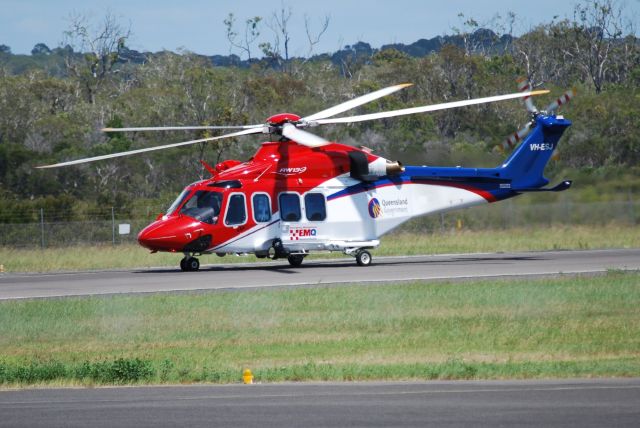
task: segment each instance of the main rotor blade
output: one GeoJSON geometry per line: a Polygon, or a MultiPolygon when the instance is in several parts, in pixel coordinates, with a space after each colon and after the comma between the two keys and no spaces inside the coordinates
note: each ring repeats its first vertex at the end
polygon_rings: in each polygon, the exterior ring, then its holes
{"type": "Polygon", "coordinates": [[[451,102],[433,105],[410,108],[362,115],[331,119],[322,119],[314,121],[318,124],[353,123],[378,119],[387,118],[420,113],[447,109],[493,102],[530,96],[545,94],[550,90],[538,90],[536,91],[522,92],[496,96],[451,102]]]}
{"type": "Polygon", "coordinates": [[[293,125],[289,123],[284,123],[282,130],[282,135],[302,145],[313,148],[320,147],[325,145],[330,144],[330,142],[318,136],[308,132],[301,130],[297,128],[293,125]]]}
{"type": "Polygon", "coordinates": [[[202,130],[229,129],[249,129],[261,127],[264,125],[239,125],[237,126],[174,126],[152,127],[141,127],[119,128],[104,128],[100,130],[103,132],[119,132],[142,131],[164,131],[187,130],[202,130]]]}
{"type": "Polygon", "coordinates": [[[380,98],[412,85],[411,83],[405,83],[392,86],[364,95],[343,103],[301,119],[303,121],[314,121],[331,117],[380,98]]]}
{"type": "Polygon", "coordinates": [[[134,150],[92,157],[49,165],[39,166],[35,167],[41,169],[48,168],[54,168],[91,162],[101,160],[132,155],[147,152],[182,146],[232,137],[257,133],[261,133],[263,128],[252,128],[249,129],[219,136],[187,141],[183,142],[134,150]]]}

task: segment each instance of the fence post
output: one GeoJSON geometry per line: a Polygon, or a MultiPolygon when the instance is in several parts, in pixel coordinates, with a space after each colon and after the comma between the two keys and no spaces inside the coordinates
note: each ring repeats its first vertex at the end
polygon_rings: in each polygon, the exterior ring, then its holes
{"type": "Polygon", "coordinates": [[[112,226],[112,245],[115,245],[115,220],[114,207],[111,207],[112,226]]]}
{"type": "Polygon", "coordinates": [[[45,247],[45,240],[44,221],[43,208],[41,208],[40,210],[40,214],[41,232],[41,248],[44,249],[45,247]]]}

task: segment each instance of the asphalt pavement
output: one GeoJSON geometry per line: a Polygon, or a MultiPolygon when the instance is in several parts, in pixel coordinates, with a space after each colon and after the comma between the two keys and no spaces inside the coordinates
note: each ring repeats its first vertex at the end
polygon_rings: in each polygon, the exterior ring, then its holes
{"type": "Polygon", "coordinates": [[[279,427],[493,427],[503,426],[570,427],[638,427],[640,420],[640,379],[592,379],[586,380],[543,381],[468,381],[401,383],[292,383],[288,384],[154,387],[131,387],[88,389],[35,389],[0,392],[0,427],[154,427],[197,426],[279,427]]]}
{"type": "MultiPolygon", "coordinates": [[[[534,252],[487,254],[475,254],[374,258],[374,264],[367,267],[358,267],[353,258],[318,261],[306,260],[301,267],[293,268],[285,261],[238,264],[224,264],[204,265],[199,272],[182,272],[178,267],[91,272],[40,274],[0,274],[0,300],[11,299],[111,294],[240,289],[270,287],[310,286],[332,284],[388,282],[419,280],[460,280],[476,278],[495,278],[606,272],[608,270],[640,270],[640,249],[611,250],[534,252]]],[[[202,262],[206,264],[207,258],[202,256],[202,262]]]]}

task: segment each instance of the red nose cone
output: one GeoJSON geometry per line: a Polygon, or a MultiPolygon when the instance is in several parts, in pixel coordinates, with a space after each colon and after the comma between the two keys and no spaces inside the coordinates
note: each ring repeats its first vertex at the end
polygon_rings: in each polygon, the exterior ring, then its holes
{"type": "Polygon", "coordinates": [[[200,237],[203,232],[202,223],[188,217],[181,217],[171,217],[158,220],[145,227],[138,235],[138,241],[140,245],[154,251],[163,251],[178,252],[191,242],[200,237]]]}

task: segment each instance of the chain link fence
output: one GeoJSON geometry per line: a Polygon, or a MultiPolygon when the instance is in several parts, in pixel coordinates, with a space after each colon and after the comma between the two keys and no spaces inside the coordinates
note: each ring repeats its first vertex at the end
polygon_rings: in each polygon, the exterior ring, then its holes
{"type": "Polygon", "coordinates": [[[430,233],[447,232],[453,229],[482,230],[554,226],[559,225],[596,225],[617,224],[636,225],[640,223],[640,203],[632,200],[622,201],[583,203],[577,203],[567,200],[560,202],[527,204],[519,203],[513,200],[508,200],[499,203],[470,208],[439,215],[415,219],[402,226],[399,230],[405,232],[413,232],[430,233]]]}
{"type": "MultiPolygon", "coordinates": [[[[444,233],[453,229],[474,230],[532,227],[536,228],[555,225],[603,225],[611,223],[634,225],[640,224],[640,202],[626,201],[587,203],[577,203],[566,201],[551,203],[524,204],[509,200],[500,203],[466,209],[415,219],[400,227],[397,232],[432,233],[444,233]]],[[[82,245],[106,244],[117,245],[135,243],[138,232],[156,218],[150,213],[159,211],[152,209],[124,214],[120,214],[118,208],[108,208],[97,212],[90,213],[70,221],[61,221],[59,213],[40,210],[36,213],[41,221],[29,223],[0,223],[0,246],[20,248],[40,248],[82,245]]]]}

